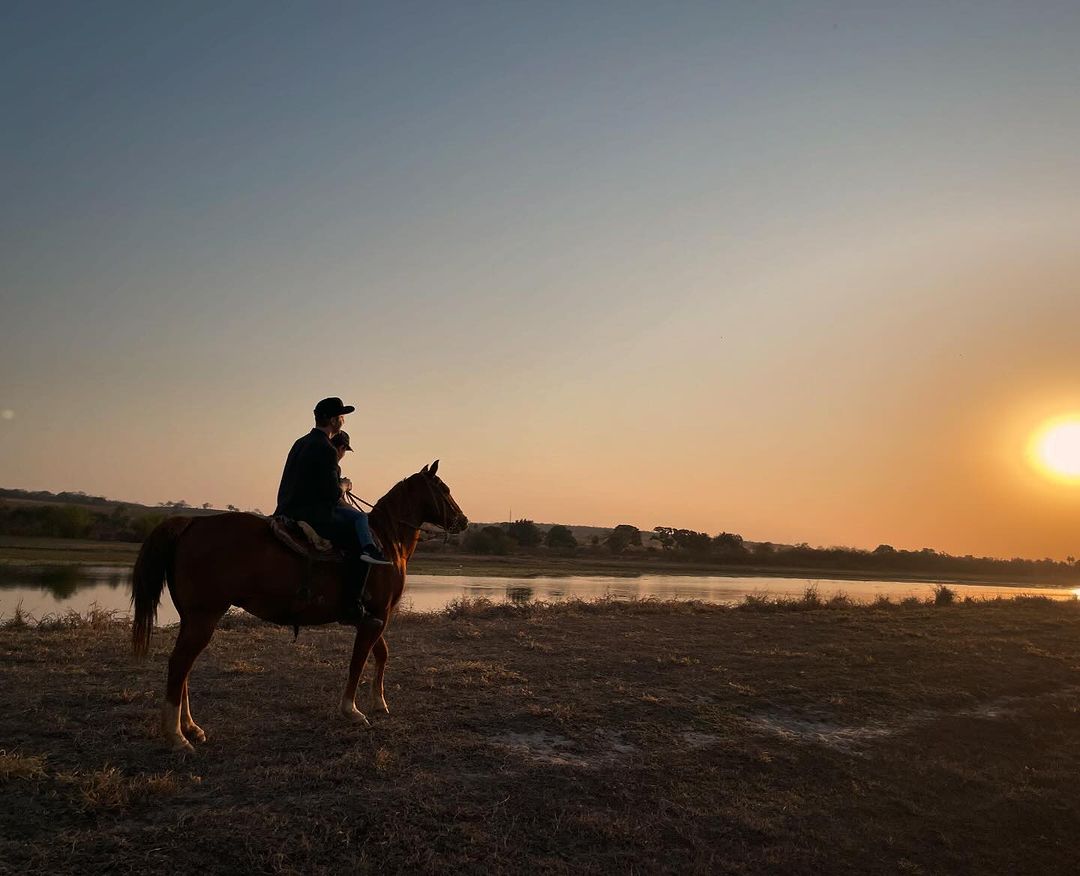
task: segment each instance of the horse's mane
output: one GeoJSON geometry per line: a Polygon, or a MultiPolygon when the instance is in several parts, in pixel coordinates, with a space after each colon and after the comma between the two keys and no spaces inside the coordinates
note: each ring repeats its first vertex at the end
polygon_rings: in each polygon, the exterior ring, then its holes
{"type": "Polygon", "coordinates": [[[409,481],[416,477],[415,473],[400,480],[386,492],[383,496],[378,499],[372,507],[372,513],[378,510],[388,511],[388,506],[397,500],[400,500],[401,496],[408,487],[409,481]]]}
{"type": "Polygon", "coordinates": [[[408,498],[410,482],[420,475],[412,474],[400,480],[373,505],[369,516],[372,527],[382,542],[384,549],[403,549],[408,556],[419,538],[419,528],[413,526],[409,519],[417,514],[408,498]],[[401,530],[402,526],[408,529],[407,533],[401,530]]]}

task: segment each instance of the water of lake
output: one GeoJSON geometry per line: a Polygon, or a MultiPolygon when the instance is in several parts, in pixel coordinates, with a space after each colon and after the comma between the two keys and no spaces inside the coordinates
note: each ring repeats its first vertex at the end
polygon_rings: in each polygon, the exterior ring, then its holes
{"type": "MultiPolygon", "coordinates": [[[[494,601],[551,601],[573,598],[591,599],[605,596],[620,599],[647,598],[691,600],[730,604],[741,602],[747,595],[766,595],[773,598],[799,598],[810,583],[814,583],[823,599],[842,592],[855,601],[870,602],[882,594],[895,601],[911,596],[924,599],[932,594],[934,584],[873,580],[844,580],[761,577],[648,575],[633,578],[594,576],[516,578],[443,575],[413,575],[408,580],[402,607],[416,611],[442,610],[452,599],[463,597],[485,597],[494,601]]],[[[0,620],[11,617],[17,605],[35,618],[75,610],[81,612],[96,604],[99,608],[128,614],[130,566],[65,566],[47,567],[0,565],[0,620]]],[[[1045,595],[1055,599],[1072,599],[1080,595],[1080,589],[951,584],[961,597],[988,598],[1026,594],[1045,595]]],[[[166,590],[158,614],[158,622],[165,625],[179,620],[166,590]]]]}

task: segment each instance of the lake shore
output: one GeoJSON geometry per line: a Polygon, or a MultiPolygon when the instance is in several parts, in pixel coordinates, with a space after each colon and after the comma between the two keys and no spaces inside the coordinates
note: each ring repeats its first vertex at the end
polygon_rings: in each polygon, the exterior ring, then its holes
{"type": "Polygon", "coordinates": [[[402,614],[389,630],[388,715],[373,715],[370,731],[346,724],[336,711],[352,636],[343,627],[304,630],[294,645],[289,631],[229,616],[192,675],[192,709],[210,739],[189,757],[166,753],[154,733],[171,633],[155,630],[148,662],[130,659],[127,627],[100,615],[0,631],[0,785],[0,858],[12,871],[189,870],[264,872],[612,872],[789,873],[1076,872],[1080,807],[1074,779],[1080,769],[1080,605],[1023,599],[969,604],[860,607],[757,604],[735,609],[692,603],[571,603],[549,606],[459,604],[437,614],[402,614]]]}
{"type": "MultiPolygon", "coordinates": [[[[1010,576],[909,573],[884,569],[865,570],[781,567],[673,561],[639,555],[625,558],[610,558],[586,556],[530,555],[488,556],[419,551],[409,563],[411,574],[516,577],[607,576],[628,578],[651,574],[666,575],[736,577],[783,577],[809,580],[878,580],[921,583],[983,584],[1022,587],[1078,587],[1080,581],[1010,576]]],[[[0,536],[0,563],[13,566],[76,565],[133,565],[140,546],[132,543],[0,536]]]]}

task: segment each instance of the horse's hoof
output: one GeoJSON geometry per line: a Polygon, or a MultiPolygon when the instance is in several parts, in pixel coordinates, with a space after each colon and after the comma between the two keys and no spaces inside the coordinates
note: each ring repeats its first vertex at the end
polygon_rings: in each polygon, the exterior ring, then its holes
{"type": "Polygon", "coordinates": [[[171,739],[170,744],[170,748],[174,753],[181,754],[189,754],[194,752],[194,747],[187,739],[182,736],[171,739]]]}
{"type": "Polygon", "coordinates": [[[184,735],[190,739],[198,743],[204,743],[206,740],[206,733],[198,726],[194,724],[184,729],[184,735]]]}
{"type": "Polygon", "coordinates": [[[365,715],[354,707],[351,711],[343,711],[343,713],[346,717],[362,727],[366,728],[370,728],[370,723],[365,715]]]}

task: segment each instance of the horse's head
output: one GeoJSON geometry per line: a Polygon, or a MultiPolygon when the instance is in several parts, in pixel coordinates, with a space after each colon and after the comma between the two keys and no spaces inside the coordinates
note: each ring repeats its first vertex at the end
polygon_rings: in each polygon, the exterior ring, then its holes
{"type": "Polygon", "coordinates": [[[418,473],[410,477],[407,481],[414,482],[414,497],[421,514],[421,521],[434,524],[452,533],[462,532],[467,526],[468,519],[452,496],[448,487],[437,475],[439,462],[437,459],[432,465],[426,466],[418,473]]]}

